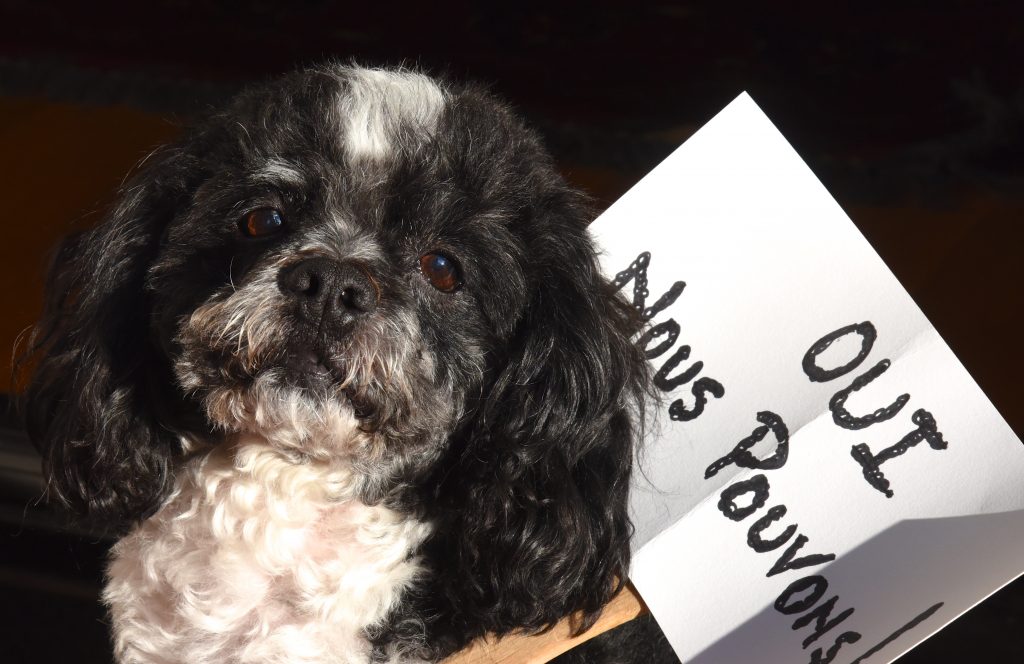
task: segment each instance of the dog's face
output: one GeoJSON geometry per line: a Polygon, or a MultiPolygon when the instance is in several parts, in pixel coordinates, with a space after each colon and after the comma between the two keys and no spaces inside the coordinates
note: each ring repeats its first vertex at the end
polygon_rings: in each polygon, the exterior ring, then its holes
{"type": "MultiPolygon", "coordinates": [[[[425,465],[437,457],[470,400],[479,396],[488,372],[502,356],[531,294],[546,276],[532,273],[546,233],[579,232],[558,224],[579,224],[579,220],[546,215],[537,191],[552,177],[536,165],[538,150],[534,140],[484,96],[448,92],[421,75],[345,70],[302,75],[243,97],[187,147],[192,194],[174,203],[155,259],[145,272],[155,336],[180,388],[197,401],[217,431],[253,430],[280,444],[315,457],[347,456],[389,474],[398,466],[425,465]]],[[[550,255],[544,259],[560,263],[573,257],[550,255]]]]}

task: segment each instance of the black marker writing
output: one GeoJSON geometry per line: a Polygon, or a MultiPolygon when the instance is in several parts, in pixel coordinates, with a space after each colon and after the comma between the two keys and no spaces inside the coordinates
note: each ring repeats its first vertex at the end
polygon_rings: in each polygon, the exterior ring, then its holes
{"type": "Polygon", "coordinates": [[[838,329],[826,335],[814,343],[805,355],[802,361],[803,370],[810,380],[814,382],[826,382],[842,376],[854,370],[866,357],[872,348],[878,333],[869,321],[857,324],[849,325],[838,329]],[[861,336],[861,347],[857,355],[845,364],[833,369],[823,369],[817,365],[817,357],[831,346],[834,342],[849,334],[857,334],[861,336]]]}
{"type": "MultiPolygon", "coordinates": [[[[857,324],[847,325],[827,334],[812,344],[804,356],[802,362],[804,372],[812,382],[823,382],[833,380],[852,371],[864,361],[871,350],[877,337],[877,332],[872,323],[867,321],[857,324]],[[858,334],[861,338],[860,349],[854,357],[841,366],[834,369],[823,369],[817,363],[818,356],[838,340],[850,334],[858,334]]],[[[863,476],[868,483],[888,498],[892,498],[895,494],[881,469],[882,464],[905,453],[924,439],[933,450],[945,449],[947,444],[937,426],[935,419],[927,410],[919,409],[910,418],[917,428],[905,436],[895,444],[874,454],[866,442],[852,446],[851,455],[861,467],[863,476]]],[[[863,388],[887,371],[891,364],[890,359],[883,359],[870,369],[854,379],[849,386],[836,392],[829,401],[829,408],[834,422],[844,429],[853,430],[865,429],[876,423],[889,420],[901,412],[911,398],[909,394],[902,394],[887,406],[881,407],[866,415],[857,416],[850,413],[845,404],[852,393],[863,388]]]]}
{"type": "Polygon", "coordinates": [[[858,632],[848,631],[839,635],[835,640],[833,646],[831,646],[823,656],[821,647],[811,653],[810,664],[828,664],[832,662],[844,644],[851,644],[860,640],[861,636],[858,632]]]}
{"type": "Polygon", "coordinates": [[[829,562],[835,559],[835,554],[808,554],[796,559],[795,556],[810,539],[801,533],[796,539],[783,553],[768,572],[768,577],[790,570],[799,569],[829,562]]]}
{"type": "MultiPolygon", "coordinates": [[[[792,581],[775,599],[774,607],[779,613],[796,617],[791,627],[793,631],[811,629],[802,640],[802,648],[806,650],[848,620],[856,612],[852,606],[839,610],[841,596],[836,594],[826,599],[829,583],[824,574],[811,574],[792,581]]],[[[873,323],[865,322],[842,327],[818,339],[803,356],[802,365],[805,375],[813,382],[828,382],[851,373],[864,363],[878,337],[873,323]],[[836,368],[823,368],[818,362],[819,357],[836,342],[849,335],[859,335],[861,347],[836,368]]],[[[747,530],[747,545],[756,553],[782,550],[765,575],[769,577],[823,564],[836,560],[835,553],[801,553],[810,540],[794,522],[773,537],[765,533],[788,514],[786,505],[773,505],[753,522],[747,530]]],[[[760,424],[725,455],[712,462],[705,470],[705,479],[710,479],[729,466],[761,470],[779,469],[786,464],[789,454],[789,433],[781,417],[770,411],[760,411],[756,417],[760,424]],[[770,456],[759,458],[750,451],[770,433],[775,437],[775,448],[770,456]]],[[[911,417],[916,428],[892,445],[874,454],[866,443],[855,445],[850,450],[869,484],[889,497],[893,496],[890,484],[881,469],[882,465],[925,440],[932,449],[945,449],[947,445],[930,412],[918,408],[911,417]]],[[[828,405],[834,422],[844,429],[858,431],[891,419],[902,411],[912,397],[903,393],[890,403],[861,416],[851,413],[846,405],[851,395],[868,386],[890,368],[891,360],[883,359],[833,394],[828,405]]],[[[770,486],[766,474],[758,474],[733,482],[720,492],[718,507],[724,516],[735,522],[743,521],[763,508],[770,498],[770,486]]],[[[828,664],[834,661],[844,646],[859,642],[863,635],[848,629],[835,636],[830,645],[823,645],[810,652],[810,664],[828,664]]],[[[667,377],[690,354],[690,347],[680,346],[658,374],[662,383],[676,385],[693,378],[701,370],[692,367],[675,378],[667,377]]],[[[851,663],[858,664],[878,652],[935,613],[944,604],[940,603],[931,607],[891,634],[851,663]]],[[[679,327],[668,325],[644,337],[645,345],[665,334],[675,342],[679,327]]],[[[669,350],[663,341],[655,349],[659,355],[669,350]]]]}
{"type": "Polygon", "coordinates": [[[835,393],[828,404],[835,423],[843,428],[851,430],[857,430],[865,428],[875,423],[890,419],[900,412],[910,398],[909,394],[900,395],[891,405],[876,409],[873,413],[859,417],[851,415],[845,407],[846,400],[854,392],[859,390],[869,384],[888,369],[891,364],[890,360],[884,359],[866,372],[855,379],[849,387],[835,393]]]}
{"type": "Polygon", "coordinates": [[[689,421],[695,419],[702,414],[708,401],[706,394],[710,394],[717,399],[723,397],[725,392],[724,388],[719,382],[712,378],[702,377],[695,382],[691,388],[691,394],[695,400],[693,407],[688,409],[682,399],[675,400],[669,407],[669,416],[672,421],[689,421]]]}
{"type": "Polygon", "coordinates": [[[814,621],[814,630],[802,643],[802,647],[805,649],[820,637],[830,631],[836,626],[841,623],[854,613],[856,609],[850,608],[838,614],[835,618],[828,620],[839,599],[838,595],[836,595],[795,620],[791,629],[798,630],[814,621]]]}
{"type": "MultiPolygon", "coordinates": [[[[798,630],[811,626],[812,630],[802,641],[802,647],[806,649],[844,622],[855,612],[855,608],[848,608],[834,615],[841,598],[837,594],[824,601],[829,584],[824,575],[812,574],[792,581],[775,600],[773,608],[785,615],[799,615],[792,624],[792,630],[798,630]]],[[[763,532],[787,514],[786,505],[774,505],[750,526],[747,535],[747,545],[758,554],[782,548],[787,542],[791,542],[765,575],[769,577],[786,572],[823,564],[835,560],[836,554],[812,553],[797,557],[809,540],[808,536],[799,533],[797,524],[790,524],[775,538],[765,539],[763,532]]],[[[723,515],[734,521],[741,521],[763,507],[770,497],[770,486],[765,474],[757,474],[748,479],[734,482],[721,492],[718,506],[723,515]]],[[[847,631],[838,635],[827,649],[820,647],[810,653],[810,664],[827,664],[833,661],[843,646],[859,641],[862,635],[854,631],[847,631]]],[[[759,418],[767,430],[786,431],[785,426],[777,415],[765,412],[759,418]]],[[[740,457],[735,448],[731,454],[734,459],[740,457]]],[[[749,446],[738,445],[745,453],[749,446]]]]}
{"type": "Polygon", "coordinates": [[[632,262],[628,268],[616,274],[611,285],[618,291],[632,280],[633,284],[632,306],[641,314],[643,321],[649,321],[657,314],[673,304],[685,287],[685,283],[681,281],[675,282],[666,293],[661,296],[651,308],[646,308],[646,300],[650,293],[648,285],[647,269],[650,263],[651,257],[650,252],[643,252],[632,262]]]}
{"type": "Polygon", "coordinates": [[[751,434],[742,440],[726,455],[709,465],[705,472],[705,479],[712,477],[728,465],[733,464],[743,468],[764,470],[777,469],[784,465],[788,457],[788,449],[789,437],[788,430],[781,417],[770,411],[761,411],[756,416],[757,421],[763,425],[755,428],[751,434]],[[765,438],[769,431],[774,435],[776,442],[776,448],[771,456],[761,460],[749,452],[750,448],[765,438]]]}
{"type": "Polygon", "coordinates": [[[774,602],[774,608],[781,613],[789,615],[804,612],[811,608],[824,594],[828,587],[828,581],[822,576],[816,575],[799,578],[787,586],[774,602]]]}
{"type": "MultiPolygon", "coordinates": [[[[693,405],[689,408],[681,397],[669,404],[668,413],[672,421],[689,421],[697,418],[703,413],[708,402],[708,394],[717,399],[724,397],[725,390],[720,382],[707,376],[694,380],[704,368],[703,362],[697,361],[675,376],[668,376],[684,361],[690,358],[691,347],[683,344],[668,358],[655,374],[653,382],[658,389],[668,392],[693,381],[690,392],[694,399],[693,405]]],[[[642,252],[626,269],[617,273],[611,283],[617,291],[633,282],[631,304],[645,322],[650,320],[676,302],[685,288],[685,282],[677,281],[648,308],[647,299],[651,296],[647,273],[651,258],[651,252],[642,252]]],[[[679,338],[680,325],[671,318],[647,329],[637,340],[637,345],[642,349],[647,360],[652,360],[662,356],[674,347],[679,338]]]]}
{"type": "Polygon", "coordinates": [[[658,324],[648,329],[637,341],[637,345],[644,350],[645,359],[649,360],[657,358],[669,350],[675,343],[678,338],[680,331],[680,326],[673,318],[658,324]],[[648,347],[651,341],[656,340],[662,336],[667,336],[657,346],[652,349],[648,347]]]}
{"type": "Polygon", "coordinates": [[[690,382],[703,369],[703,362],[698,361],[677,376],[671,378],[667,377],[681,362],[688,359],[691,351],[690,346],[684,345],[678,348],[656,373],[653,379],[654,385],[663,391],[670,391],[683,384],[690,382]]]}
{"type": "Polygon", "coordinates": [[[736,482],[728,487],[721,493],[718,507],[726,517],[734,521],[740,521],[764,506],[769,496],[769,485],[766,477],[762,474],[758,474],[749,479],[736,482]],[[743,506],[737,505],[736,501],[739,497],[749,493],[753,493],[749,505],[743,506]]]}
{"type": "Polygon", "coordinates": [[[895,494],[890,488],[890,483],[883,474],[880,467],[883,463],[903,454],[923,440],[927,441],[931,448],[937,450],[945,449],[947,444],[937,426],[934,418],[927,410],[919,409],[912,416],[912,422],[918,426],[895,444],[882,450],[874,455],[866,443],[852,446],[851,455],[861,465],[865,479],[875,488],[890,498],[895,494]]]}
{"type": "Polygon", "coordinates": [[[867,659],[897,639],[905,633],[929,618],[944,605],[944,602],[940,602],[930,607],[894,632],[856,659],[851,662],[851,664],[858,664],[867,659]]]}
{"type": "Polygon", "coordinates": [[[769,509],[765,516],[757,520],[749,529],[747,541],[748,546],[756,552],[761,553],[774,550],[787,542],[797,530],[797,525],[791,524],[778,536],[770,540],[762,539],[762,532],[774,522],[784,517],[788,509],[783,505],[777,505],[769,509]]]}

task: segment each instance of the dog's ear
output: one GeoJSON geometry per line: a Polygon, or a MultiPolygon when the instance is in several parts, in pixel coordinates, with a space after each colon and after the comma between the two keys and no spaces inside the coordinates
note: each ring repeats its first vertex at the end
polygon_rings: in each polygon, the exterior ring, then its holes
{"type": "Polygon", "coordinates": [[[461,444],[459,470],[448,475],[445,491],[457,495],[451,542],[457,550],[444,552],[457,568],[448,582],[461,585],[457,593],[448,589],[457,613],[473,624],[482,619],[484,630],[501,633],[516,625],[542,630],[569,613],[580,612],[575,626],[580,632],[589,627],[628,574],[632,528],[626,509],[634,448],[642,427],[642,413],[648,382],[646,361],[632,338],[641,326],[636,311],[615,294],[601,273],[586,226],[589,213],[568,190],[544,211],[548,216],[531,235],[531,298],[503,369],[498,373],[461,444]]]}
{"type": "Polygon", "coordinates": [[[118,201],[98,226],[67,238],[57,249],[48,273],[43,314],[34,330],[22,364],[35,367],[21,406],[29,436],[42,455],[48,497],[102,524],[115,527],[150,514],[167,488],[168,466],[179,443],[158,421],[147,385],[161,366],[149,329],[150,306],[144,284],[147,268],[155,260],[163,231],[183,192],[182,157],[178,150],[165,148],[150,156],[142,170],[121,190],[118,201]]]}

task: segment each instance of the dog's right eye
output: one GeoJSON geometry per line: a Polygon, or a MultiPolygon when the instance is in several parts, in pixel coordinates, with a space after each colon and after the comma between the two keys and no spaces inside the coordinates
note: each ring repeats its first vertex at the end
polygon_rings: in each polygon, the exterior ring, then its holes
{"type": "Polygon", "coordinates": [[[279,210],[272,208],[260,208],[250,212],[240,221],[240,227],[243,233],[249,237],[256,238],[263,238],[274,234],[282,230],[284,226],[284,220],[279,210]]]}
{"type": "Polygon", "coordinates": [[[419,262],[421,273],[434,288],[445,293],[451,293],[459,289],[462,284],[461,272],[456,261],[448,255],[437,252],[430,252],[420,257],[419,262]]]}

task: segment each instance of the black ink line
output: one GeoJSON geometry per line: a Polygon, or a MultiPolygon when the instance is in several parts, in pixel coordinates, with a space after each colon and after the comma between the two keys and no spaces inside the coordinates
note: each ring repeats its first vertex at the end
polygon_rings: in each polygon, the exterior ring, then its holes
{"type": "Polygon", "coordinates": [[[945,602],[939,602],[931,607],[894,632],[892,634],[852,662],[850,664],[858,664],[881,650],[904,634],[932,616],[935,612],[943,606],[945,602]]]}

